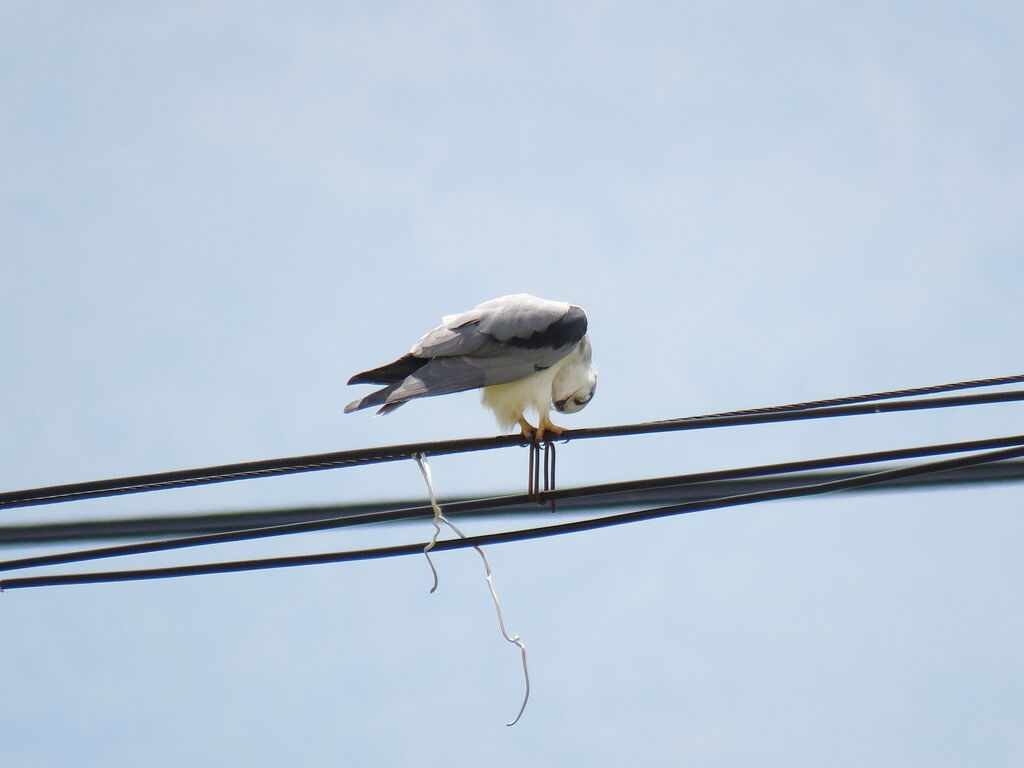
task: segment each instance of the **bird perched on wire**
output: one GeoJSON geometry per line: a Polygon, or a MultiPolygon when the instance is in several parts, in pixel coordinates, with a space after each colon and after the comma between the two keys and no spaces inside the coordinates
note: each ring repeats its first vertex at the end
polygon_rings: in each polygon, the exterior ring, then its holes
{"type": "Polygon", "coordinates": [[[482,388],[482,402],[492,410],[502,428],[507,430],[518,423],[524,436],[535,442],[565,431],[549,420],[550,409],[565,413],[578,412],[590,402],[596,389],[597,370],[593,362],[585,311],[577,306],[523,294],[514,294],[490,300],[462,313],[443,317],[441,325],[424,335],[407,354],[389,364],[354,375],[348,384],[378,384],[384,387],[346,405],[346,413],[380,405],[377,415],[389,413],[412,399],[482,388]],[[527,411],[535,412],[539,421],[536,428],[524,417],[527,411]]]}

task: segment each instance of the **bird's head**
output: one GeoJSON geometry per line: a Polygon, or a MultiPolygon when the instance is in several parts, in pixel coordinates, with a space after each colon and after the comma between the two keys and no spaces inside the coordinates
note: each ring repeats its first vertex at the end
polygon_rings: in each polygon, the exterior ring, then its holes
{"type": "Polygon", "coordinates": [[[572,353],[568,362],[559,371],[552,384],[552,400],[555,410],[562,413],[573,413],[582,410],[591,400],[595,392],[597,383],[597,369],[592,360],[592,351],[588,336],[584,336],[572,353]]]}

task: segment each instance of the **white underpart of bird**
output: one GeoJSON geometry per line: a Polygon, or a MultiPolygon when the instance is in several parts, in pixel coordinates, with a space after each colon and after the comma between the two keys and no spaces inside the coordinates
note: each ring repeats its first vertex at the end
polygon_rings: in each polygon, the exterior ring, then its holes
{"type": "Polygon", "coordinates": [[[418,340],[409,353],[391,363],[354,375],[348,384],[370,383],[385,386],[346,405],[345,413],[379,405],[378,415],[389,413],[410,400],[481,388],[481,402],[492,410],[503,430],[518,424],[526,437],[538,440],[564,431],[549,421],[551,408],[564,413],[578,412],[592,400],[597,384],[597,369],[593,362],[585,312],[576,305],[515,293],[485,302],[465,312],[444,317],[441,324],[418,340]],[[525,416],[529,411],[536,415],[537,426],[530,425],[525,416]]]}

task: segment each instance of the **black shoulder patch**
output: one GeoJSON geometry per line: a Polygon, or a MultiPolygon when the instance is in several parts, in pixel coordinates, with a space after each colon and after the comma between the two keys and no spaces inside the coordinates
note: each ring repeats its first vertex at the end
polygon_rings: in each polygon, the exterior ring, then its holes
{"type": "Polygon", "coordinates": [[[564,316],[544,330],[535,332],[527,337],[515,337],[508,339],[503,343],[520,348],[531,349],[548,348],[559,349],[567,345],[573,345],[579,342],[587,332],[587,318],[585,312],[579,307],[571,306],[564,316]]]}

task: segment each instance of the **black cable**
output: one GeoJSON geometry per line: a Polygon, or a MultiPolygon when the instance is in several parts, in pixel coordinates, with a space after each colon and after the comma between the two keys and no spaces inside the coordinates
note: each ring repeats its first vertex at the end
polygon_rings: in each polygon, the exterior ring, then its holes
{"type": "MultiPolygon", "coordinates": [[[[432,551],[442,551],[547,537],[596,529],[668,516],[761,502],[817,495],[873,485],[922,474],[952,470],[1024,456],[1024,445],[972,455],[879,471],[871,474],[814,484],[735,495],[564,523],[437,542],[432,551]]],[[[223,573],[352,561],[416,554],[422,554],[425,543],[420,543],[350,551],[120,571],[61,574],[6,579],[0,580],[0,591],[21,588],[78,584],[130,581],[223,573]]]]}
{"type": "MultiPolygon", "coordinates": [[[[369,524],[356,518],[360,515],[419,509],[420,499],[392,499],[386,500],[263,509],[252,509],[196,514],[177,514],[5,525],[0,526],[0,548],[63,544],[85,546],[122,540],[146,542],[168,539],[179,541],[192,536],[270,528],[274,526],[329,520],[340,520],[333,528],[369,524]]],[[[666,486],[655,485],[621,492],[557,499],[557,513],[659,505],[730,495],[757,490],[845,478],[867,470],[819,470],[775,476],[769,475],[666,486]]],[[[942,473],[915,477],[858,491],[899,491],[1012,483],[1024,481],[1024,461],[1006,461],[942,473]]],[[[502,497],[461,497],[450,497],[446,505],[477,501],[487,506],[455,513],[451,517],[478,519],[499,516],[550,516],[551,510],[539,508],[535,500],[505,504],[502,497]]]]}
{"type": "Polygon", "coordinates": [[[973,395],[927,398],[916,400],[865,402],[847,405],[829,406],[813,404],[807,407],[791,406],[777,406],[730,414],[687,417],[678,419],[617,426],[590,428],[568,432],[566,436],[573,439],[632,435],[734,426],[738,426],[885,413],[1020,401],[1024,400],[1024,391],[1014,390],[1007,392],[982,393],[973,395]]]}
{"type": "MultiPolygon", "coordinates": [[[[427,442],[231,464],[61,485],[0,493],[0,509],[11,508],[214,483],[400,460],[421,453],[437,456],[529,444],[521,435],[503,436],[427,442]]],[[[771,408],[616,426],[567,430],[564,439],[584,439],[813,419],[1024,400],[1024,391],[1011,391],[936,398],[827,406],[824,401],[777,406],[771,408]]],[[[990,385],[986,382],[1015,381],[1022,378],[1016,376],[941,385],[924,389],[937,391],[990,385]]],[[[901,397],[906,393],[922,390],[903,390],[853,397],[857,398],[901,397]]]]}
{"type": "Polygon", "coordinates": [[[726,416],[808,409],[829,406],[901,398],[974,388],[989,387],[1024,382],[1024,374],[1010,376],[975,380],[907,389],[889,391],[804,402],[800,403],[741,410],[719,413],[714,416],[726,416]]]}
{"type": "MultiPolygon", "coordinates": [[[[544,493],[544,500],[557,500],[565,510],[567,501],[578,500],[587,502],[604,497],[625,495],[645,490],[702,486],[725,481],[746,480],[833,468],[1024,445],[1024,435],[830,457],[628,481],[623,481],[565,489],[544,493]]],[[[417,505],[399,509],[391,509],[276,525],[234,530],[156,541],[143,542],[26,557],[0,562],[0,571],[60,564],[272,537],[276,536],[431,517],[433,513],[430,505],[417,505]]],[[[446,512],[453,516],[476,512],[525,507],[536,510],[536,501],[526,493],[498,497],[450,502],[445,505],[446,512]]],[[[719,495],[709,488],[704,498],[719,495]]]]}

